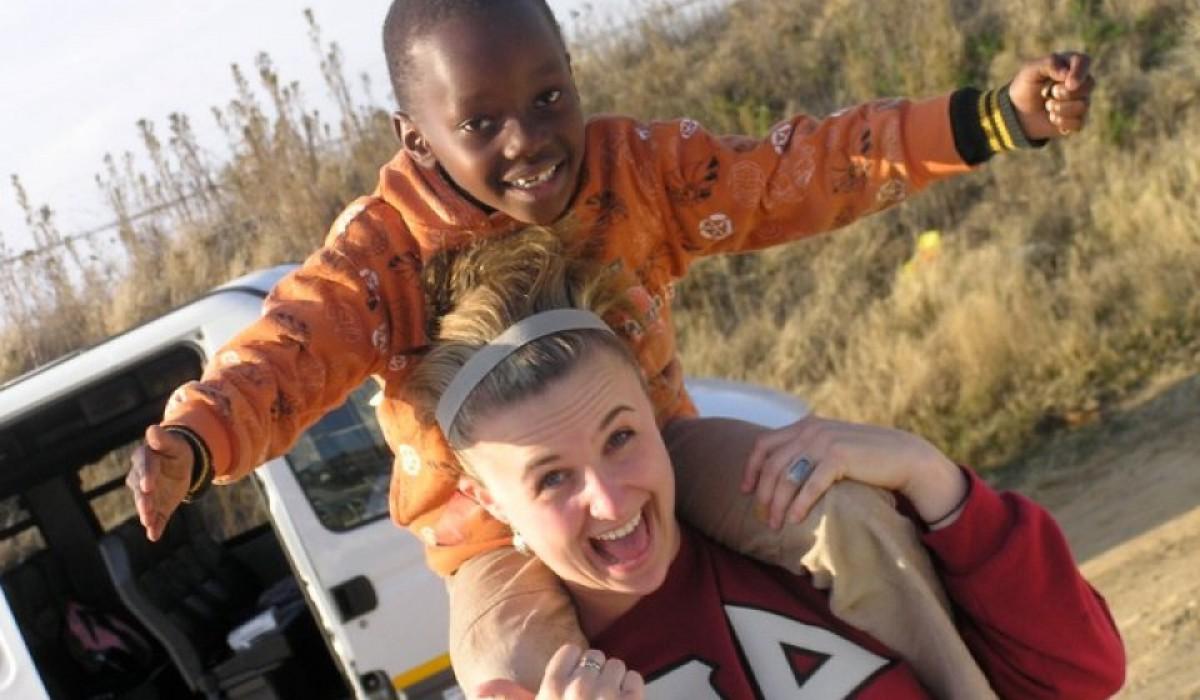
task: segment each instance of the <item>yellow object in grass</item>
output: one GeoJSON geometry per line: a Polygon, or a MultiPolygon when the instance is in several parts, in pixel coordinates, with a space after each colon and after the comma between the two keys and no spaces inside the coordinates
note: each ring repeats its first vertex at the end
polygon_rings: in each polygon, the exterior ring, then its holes
{"type": "Polygon", "coordinates": [[[941,231],[934,229],[923,231],[918,237],[913,256],[902,266],[902,274],[910,274],[916,266],[930,264],[939,256],[941,248],[941,231]]]}

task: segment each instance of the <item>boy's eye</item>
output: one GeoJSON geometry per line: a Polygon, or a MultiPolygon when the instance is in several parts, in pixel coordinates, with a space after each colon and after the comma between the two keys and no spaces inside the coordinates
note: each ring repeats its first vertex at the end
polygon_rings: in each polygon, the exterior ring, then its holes
{"type": "Polygon", "coordinates": [[[560,101],[562,97],[562,91],[555,89],[546,92],[539,96],[536,102],[539,106],[548,106],[556,103],[560,101]]]}
{"type": "Polygon", "coordinates": [[[484,117],[480,117],[467,120],[459,124],[459,129],[469,133],[475,133],[484,131],[490,128],[492,124],[492,119],[484,117]]]}

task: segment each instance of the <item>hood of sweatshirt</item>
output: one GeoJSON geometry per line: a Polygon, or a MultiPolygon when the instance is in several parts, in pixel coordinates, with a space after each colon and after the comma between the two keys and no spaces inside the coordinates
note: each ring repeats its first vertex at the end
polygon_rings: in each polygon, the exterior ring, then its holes
{"type": "Polygon", "coordinates": [[[488,213],[462,195],[441,172],[419,167],[402,148],[381,170],[376,194],[401,214],[412,235],[417,240],[424,258],[437,251],[448,247],[452,248],[483,235],[494,235],[512,232],[522,224],[501,212],[488,213]]]}

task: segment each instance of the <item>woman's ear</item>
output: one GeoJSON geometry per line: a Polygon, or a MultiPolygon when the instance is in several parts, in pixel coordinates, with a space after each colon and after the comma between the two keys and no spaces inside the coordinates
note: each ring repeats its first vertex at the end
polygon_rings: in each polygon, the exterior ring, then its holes
{"type": "Polygon", "coordinates": [[[392,112],[392,122],[393,130],[400,142],[402,147],[419,166],[430,169],[436,166],[436,159],[427,141],[409,115],[400,111],[392,112]]]}
{"type": "Polygon", "coordinates": [[[497,520],[508,525],[509,521],[498,506],[487,489],[470,477],[463,476],[459,478],[458,487],[459,491],[476,502],[497,520]]]}

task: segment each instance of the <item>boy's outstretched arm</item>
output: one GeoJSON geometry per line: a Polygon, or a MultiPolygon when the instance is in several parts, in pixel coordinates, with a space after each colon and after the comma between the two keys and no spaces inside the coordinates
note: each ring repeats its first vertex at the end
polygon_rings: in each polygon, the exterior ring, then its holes
{"type": "Polygon", "coordinates": [[[696,256],[760,249],[832,230],[901,202],[933,182],[966,172],[1001,153],[1037,145],[1080,129],[1085,123],[1094,84],[1087,55],[1061,52],[1025,64],[1004,87],[983,91],[967,87],[930,100],[881,99],[838,111],[820,120],[799,114],[775,125],[765,139],[713,135],[689,119],[633,127],[623,142],[607,148],[628,144],[630,161],[654,164],[637,175],[644,181],[639,206],[661,211],[665,249],[670,251],[670,274],[680,276],[696,256]]]}
{"type": "Polygon", "coordinates": [[[379,200],[366,197],[350,205],[334,225],[323,247],[277,284],[263,304],[263,315],[210,358],[201,380],[181,386],[169,400],[162,423],[147,430],[147,443],[134,451],[128,483],[149,538],[157,539],[179,503],[211,482],[225,483],[238,479],[263,462],[288,450],[303,430],[340,403],[372,374],[400,379],[407,366],[407,353],[424,343],[424,296],[420,281],[421,253],[397,212],[379,200]]]}

